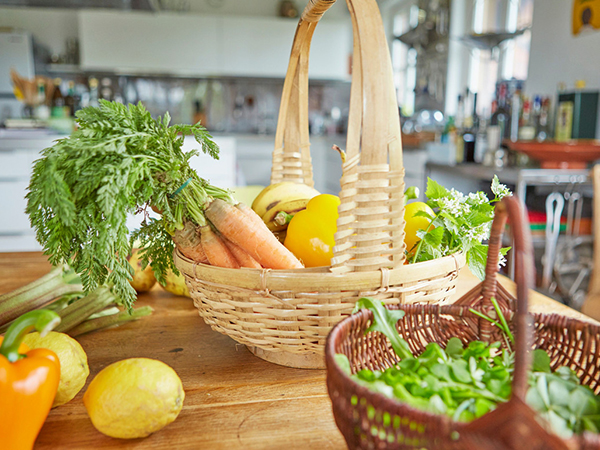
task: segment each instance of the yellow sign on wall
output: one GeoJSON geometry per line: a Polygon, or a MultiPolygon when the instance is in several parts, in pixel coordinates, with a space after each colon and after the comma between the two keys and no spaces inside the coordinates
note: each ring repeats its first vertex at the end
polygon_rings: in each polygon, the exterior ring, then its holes
{"type": "Polygon", "coordinates": [[[593,29],[600,30],[600,0],[573,0],[572,32],[573,36],[578,34],[585,29],[593,29]]]}

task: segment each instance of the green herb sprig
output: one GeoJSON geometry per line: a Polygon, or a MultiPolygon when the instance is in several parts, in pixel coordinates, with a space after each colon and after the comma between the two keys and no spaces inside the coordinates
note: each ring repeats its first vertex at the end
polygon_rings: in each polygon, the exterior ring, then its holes
{"type": "MultiPolygon", "coordinates": [[[[485,279],[485,266],[487,258],[487,245],[481,243],[489,238],[491,223],[494,217],[494,204],[504,197],[511,194],[507,187],[499,182],[499,178],[495,175],[491,184],[491,190],[495,197],[490,200],[484,192],[471,193],[467,195],[453,189],[449,190],[428,177],[426,193],[427,203],[436,213],[434,217],[424,211],[418,211],[415,216],[426,217],[431,221],[429,227],[425,230],[417,231],[417,235],[420,239],[412,257],[411,262],[427,261],[462,251],[466,254],[467,263],[472,273],[480,279],[485,279]]],[[[501,253],[502,257],[508,252],[509,248],[502,248],[501,253]]]]}
{"type": "Polygon", "coordinates": [[[199,225],[204,225],[203,205],[214,196],[232,201],[229,191],[214,187],[200,177],[188,164],[197,151],[183,152],[184,135],[193,134],[204,153],[218,159],[218,148],[201,124],[169,126],[169,114],[154,120],[142,104],[128,106],[102,100],[99,107],[87,107],[77,113],[78,129],[70,136],[60,140],[42,152],[42,158],[36,161],[29,186],[27,212],[37,237],[52,265],[68,263],[81,277],[85,291],[90,292],[107,283],[129,309],[137,296],[129,283],[133,270],[127,260],[133,246],[126,223],[128,214],[145,211],[151,206],[162,214],[160,219],[147,219],[132,239],[140,238],[148,246],[142,254],[142,263],[151,265],[160,282],[169,268],[175,270],[172,258],[173,245],[170,234],[182,228],[185,220],[190,220],[199,225]],[[173,195],[184,183],[188,183],[177,195],[173,195]]]}

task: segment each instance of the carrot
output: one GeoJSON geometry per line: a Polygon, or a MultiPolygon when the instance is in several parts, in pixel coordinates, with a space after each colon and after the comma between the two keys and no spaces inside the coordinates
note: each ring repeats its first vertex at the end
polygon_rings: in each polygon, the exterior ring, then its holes
{"type": "Polygon", "coordinates": [[[211,222],[223,236],[239,246],[247,252],[265,268],[280,269],[286,269],[303,268],[302,263],[285,247],[279,241],[266,227],[261,227],[236,207],[220,199],[214,199],[205,210],[205,214],[211,222]]]}
{"type": "Polygon", "coordinates": [[[228,248],[236,259],[241,267],[256,268],[263,268],[252,256],[250,256],[247,252],[237,245],[232,242],[229,239],[222,237],[223,241],[228,248]]]}
{"type": "Polygon", "coordinates": [[[173,240],[181,253],[190,259],[196,262],[207,264],[210,263],[203,249],[200,236],[194,224],[190,221],[186,221],[182,230],[177,230],[173,236],[173,240]]]}
{"type": "Polygon", "coordinates": [[[211,265],[229,268],[239,268],[240,266],[236,259],[218,235],[211,229],[210,225],[205,225],[200,228],[201,243],[204,251],[211,265]]]}
{"type": "Polygon", "coordinates": [[[260,216],[249,206],[245,204],[240,202],[235,205],[235,207],[245,214],[252,222],[256,224],[257,227],[270,231],[260,216]]]}

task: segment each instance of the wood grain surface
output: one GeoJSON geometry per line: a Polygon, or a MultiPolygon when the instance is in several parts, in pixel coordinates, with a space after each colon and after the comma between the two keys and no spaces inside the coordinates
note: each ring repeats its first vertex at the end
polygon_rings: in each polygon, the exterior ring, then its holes
{"type": "MultiPolygon", "coordinates": [[[[157,286],[150,293],[140,295],[137,305],[151,305],[155,311],[151,316],[119,327],[82,336],[78,339],[88,355],[90,374],[85,387],[72,401],[51,411],[36,442],[35,449],[101,449],[105,448],[150,449],[345,449],[345,443],[335,425],[325,384],[325,371],[287,368],[263,361],[229,338],[211,330],[198,315],[190,299],[171,295],[157,286]],[[82,400],[87,384],[103,368],[116,361],[132,357],[145,357],[158,359],[173,367],[182,380],[186,394],[183,409],[176,421],[146,439],[122,440],[107,437],[95,430],[86,413],[82,400]]],[[[0,253],[0,293],[7,292],[42,276],[51,269],[45,258],[39,253],[0,253]]],[[[583,317],[578,313],[535,293],[531,301],[532,309],[558,312],[583,317]]],[[[478,280],[464,270],[459,279],[458,296],[475,285],[478,280]]],[[[510,286],[510,282],[504,278],[501,282],[510,286]]]]}

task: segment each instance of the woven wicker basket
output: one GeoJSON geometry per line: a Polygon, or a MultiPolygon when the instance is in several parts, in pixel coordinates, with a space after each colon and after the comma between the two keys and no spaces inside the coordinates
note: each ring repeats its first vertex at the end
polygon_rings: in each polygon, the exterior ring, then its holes
{"type": "Polygon", "coordinates": [[[576,371],[582,383],[590,387],[597,395],[600,391],[600,326],[554,314],[533,314],[533,328],[527,310],[527,294],[533,275],[533,261],[528,224],[518,201],[507,197],[498,207],[492,230],[485,281],[452,305],[411,305],[390,307],[403,309],[407,314],[396,324],[399,332],[409,344],[414,355],[422,353],[429,342],[438,342],[443,348],[451,337],[458,337],[466,344],[472,340],[503,341],[497,328],[469,311],[471,307],[495,318],[494,309],[489,299],[494,296],[517,336],[512,398],[493,411],[470,423],[453,422],[449,416],[431,414],[408,406],[358,385],[338,367],[333,358],[336,353],[344,353],[349,359],[353,372],[363,369],[384,370],[398,362],[387,338],[378,332],[364,333],[372,321],[372,312],[364,310],[345,319],[331,331],[326,345],[327,383],[336,422],[350,449],[463,449],[467,450],[508,449],[531,450],[600,449],[600,438],[593,434],[586,434],[564,441],[548,431],[524,401],[528,386],[527,377],[530,355],[526,348],[541,348],[548,352],[553,370],[561,366],[568,366],[576,371]],[[517,301],[496,283],[497,256],[508,210],[513,225],[517,267],[517,301]]]}
{"type": "MultiPolygon", "coordinates": [[[[176,252],[175,259],[177,267],[185,276],[191,295],[202,317],[214,329],[248,346],[253,353],[267,360],[292,367],[324,368],[324,344],[330,328],[350,313],[357,299],[368,294],[391,303],[438,302],[445,300],[454,292],[458,271],[465,263],[464,255],[460,254],[413,265],[405,265],[403,205],[404,175],[399,118],[388,49],[376,0],[347,0],[353,21],[354,35],[353,69],[347,141],[347,159],[343,166],[338,225],[332,266],[316,269],[288,270],[227,269],[194,263],[176,252]]],[[[308,126],[308,58],[311,38],[319,19],[336,0],[312,0],[303,13],[297,28],[283,90],[273,155],[271,183],[290,181],[313,185],[308,126]]]]}

